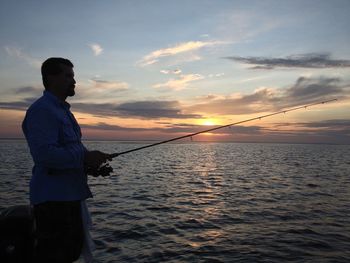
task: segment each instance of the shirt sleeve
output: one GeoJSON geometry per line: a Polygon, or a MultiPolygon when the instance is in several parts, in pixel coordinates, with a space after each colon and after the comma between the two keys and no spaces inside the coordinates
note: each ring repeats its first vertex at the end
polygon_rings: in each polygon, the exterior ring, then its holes
{"type": "Polygon", "coordinates": [[[82,168],[84,164],[83,163],[85,151],[84,147],[73,147],[69,145],[61,145],[59,141],[59,133],[61,128],[61,124],[58,118],[50,110],[43,108],[36,108],[28,112],[23,124],[23,129],[27,139],[34,162],[36,163],[52,169],[69,169],[82,168]]]}

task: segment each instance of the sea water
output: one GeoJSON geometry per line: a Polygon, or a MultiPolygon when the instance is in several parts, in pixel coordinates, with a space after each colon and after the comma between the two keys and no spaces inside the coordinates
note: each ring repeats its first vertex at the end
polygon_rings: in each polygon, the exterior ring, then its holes
{"type": "MultiPolygon", "coordinates": [[[[95,262],[319,262],[350,262],[350,145],[219,143],[194,143],[162,145],[117,157],[111,163],[114,169],[113,175],[109,177],[90,178],[89,183],[95,197],[88,201],[94,224],[91,232],[96,245],[95,262]]],[[[0,209],[13,205],[28,203],[28,186],[31,174],[32,162],[26,143],[22,141],[0,141],[1,166],[0,171],[0,209]]],[[[144,145],[139,143],[105,142],[85,142],[88,148],[112,153],[131,149],[144,145]]]]}

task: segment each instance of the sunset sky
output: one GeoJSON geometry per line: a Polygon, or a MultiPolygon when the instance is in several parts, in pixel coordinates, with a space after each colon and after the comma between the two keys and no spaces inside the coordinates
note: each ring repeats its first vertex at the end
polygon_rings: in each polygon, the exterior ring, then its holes
{"type": "Polygon", "coordinates": [[[48,57],[65,57],[73,62],[77,84],[75,97],[68,98],[72,110],[81,126],[84,139],[141,140],[161,140],[183,135],[216,126],[239,121],[285,109],[315,102],[337,98],[335,102],[247,123],[196,137],[193,140],[204,141],[332,143],[350,144],[350,0],[296,0],[190,1],[9,1],[0,0],[0,138],[22,138],[21,123],[27,108],[43,91],[40,72],[41,63],[48,57]]]}

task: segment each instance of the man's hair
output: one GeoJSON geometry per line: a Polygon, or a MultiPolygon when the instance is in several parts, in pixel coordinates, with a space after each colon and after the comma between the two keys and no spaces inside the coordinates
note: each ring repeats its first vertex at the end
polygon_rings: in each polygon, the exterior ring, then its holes
{"type": "Polygon", "coordinates": [[[41,67],[41,72],[42,76],[43,84],[46,90],[48,87],[48,78],[47,80],[48,75],[56,75],[62,72],[61,64],[72,67],[73,68],[74,66],[70,60],[64,58],[56,57],[51,57],[44,61],[41,67]]]}

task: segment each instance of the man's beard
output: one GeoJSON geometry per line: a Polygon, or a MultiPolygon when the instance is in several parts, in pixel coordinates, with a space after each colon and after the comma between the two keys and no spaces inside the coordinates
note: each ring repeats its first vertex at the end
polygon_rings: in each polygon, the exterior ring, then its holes
{"type": "Polygon", "coordinates": [[[75,95],[75,91],[73,86],[72,88],[68,89],[67,92],[67,96],[71,97],[75,95]]]}

